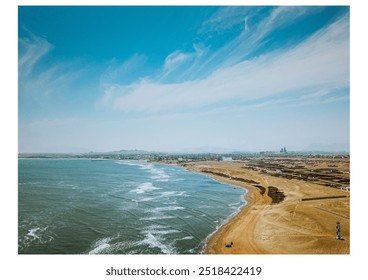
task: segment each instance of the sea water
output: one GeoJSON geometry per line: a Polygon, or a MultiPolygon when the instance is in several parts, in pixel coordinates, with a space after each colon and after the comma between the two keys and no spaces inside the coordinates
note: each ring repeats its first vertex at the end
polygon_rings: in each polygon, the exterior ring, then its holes
{"type": "Polygon", "coordinates": [[[77,159],[19,159],[18,208],[18,253],[23,254],[43,253],[47,254],[201,254],[206,238],[242,207],[246,203],[244,199],[245,189],[221,183],[201,174],[190,172],[180,166],[148,163],[144,161],[128,161],[77,159]]]}

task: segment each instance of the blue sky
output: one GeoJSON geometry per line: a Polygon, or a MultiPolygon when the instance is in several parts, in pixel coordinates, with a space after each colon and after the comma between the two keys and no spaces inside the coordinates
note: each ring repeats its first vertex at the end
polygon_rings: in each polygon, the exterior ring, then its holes
{"type": "Polygon", "coordinates": [[[23,6],[18,9],[18,60],[19,152],[68,152],[109,151],[124,149],[140,149],[162,151],[236,150],[246,151],[277,150],[285,146],[290,150],[349,150],[350,61],[349,52],[349,7],[294,7],[290,6],[274,7],[58,7],[23,6]]]}

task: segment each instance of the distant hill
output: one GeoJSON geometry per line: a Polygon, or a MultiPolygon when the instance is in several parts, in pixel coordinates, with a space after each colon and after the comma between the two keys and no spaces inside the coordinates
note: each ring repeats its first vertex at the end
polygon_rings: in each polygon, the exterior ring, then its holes
{"type": "MultiPolygon", "coordinates": [[[[103,154],[114,154],[131,155],[135,155],[140,154],[138,155],[147,154],[158,154],[161,152],[149,151],[135,149],[131,150],[124,150],[123,148],[123,150],[107,152],[104,152],[103,154]]],[[[102,154],[103,153],[98,152],[95,153],[98,154],[102,154]]]]}

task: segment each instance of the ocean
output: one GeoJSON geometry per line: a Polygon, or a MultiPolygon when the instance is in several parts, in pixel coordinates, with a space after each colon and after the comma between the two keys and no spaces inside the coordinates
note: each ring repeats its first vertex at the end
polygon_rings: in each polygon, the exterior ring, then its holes
{"type": "Polygon", "coordinates": [[[247,202],[243,199],[246,190],[235,186],[221,183],[204,175],[191,172],[180,166],[151,163],[142,161],[96,160],[84,159],[18,159],[18,254],[197,254],[202,252],[206,239],[210,235],[240,209],[247,202]]]}

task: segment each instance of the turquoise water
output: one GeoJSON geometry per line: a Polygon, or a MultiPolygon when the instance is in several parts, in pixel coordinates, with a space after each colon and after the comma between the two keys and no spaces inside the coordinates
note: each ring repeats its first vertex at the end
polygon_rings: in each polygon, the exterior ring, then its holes
{"type": "Polygon", "coordinates": [[[207,237],[245,204],[243,197],[246,190],[230,185],[223,184],[204,175],[190,172],[179,166],[156,164],[138,161],[94,160],[84,159],[19,159],[18,211],[18,253],[23,254],[41,253],[46,254],[193,254],[200,253],[207,237]]]}

